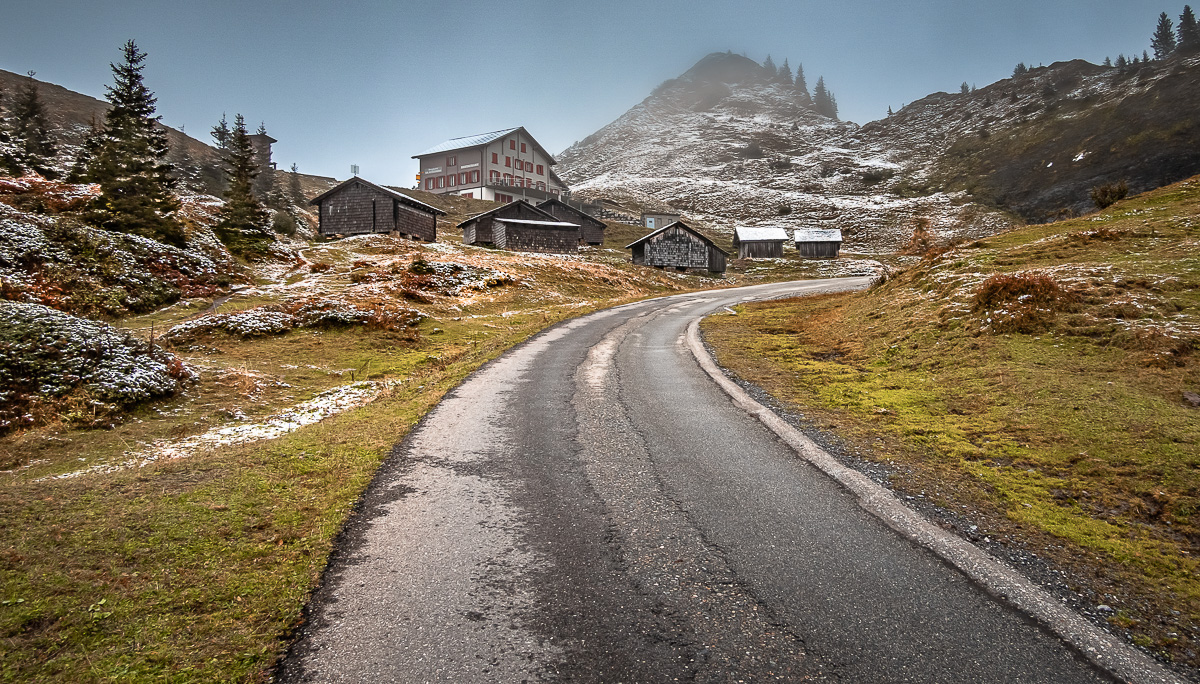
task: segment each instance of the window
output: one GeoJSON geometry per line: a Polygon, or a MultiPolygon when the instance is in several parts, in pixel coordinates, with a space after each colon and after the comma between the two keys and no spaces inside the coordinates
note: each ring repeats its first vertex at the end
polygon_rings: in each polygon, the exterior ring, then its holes
{"type": "Polygon", "coordinates": [[[543,191],[547,190],[546,189],[546,184],[543,182],[539,181],[537,184],[537,189],[543,191]]]}
{"type": "Polygon", "coordinates": [[[470,172],[470,178],[469,183],[479,183],[480,179],[480,172],[477,170],[470,172]]]}
{"type": "Polygon", "coordinates": [[[527,151],[526,147],[526,143],[521,143],[520,149],[521,153],[526,153],[527,151]]]}
{"type": "Polygon", "coordinates": [[[457,174],[451,174],[446,177],[446,187],[456,187],[457,183],[457,174]]]}
{"type": "Polygon", "coordinates": [[[456,155],[447,157],[446,165],[447,167],[456,166],[457,164],[456,155]]]}
{"type": "Polygon", "coordinates": [[[507,185],[511,185],[513,182],[513,176],[510,174],[504,174],[504,183],[507,185]]]}
{"type": "Polygon", "coordinates": [[[515,140],[511,139],[509,140],[510,150],[514,150],[516,149],[516,145],[515,140]]]}
{"type": "Polygon", "coordinates": [[[469,198],[473,198],[473,192],[466,192],[461,194],[462,197],[469,198]]]}
{"type": "Polygon", "coordinates": [[[491,156],[491,162],[494,164],[498,163],[498,153],[492,151],[491,156]]]}
{"type": "Polygon", "coordinates": [[[526,163],[526,169],[529,173],[534,171],[534,165],[532,161],[526,163]]]}
{"type": "Polygon", "coordinates": [[[434,178],[427,178],[425,181],[425,186],[426,190],[434,190],[434,178]]]}
{"type": "Polygon", "coordinates": [[[495,201],[503,203],[510,203],[513,201],[513,197],[510,195],[497,193],[495,196],[495,201]]]}
{"type": "Polygon", "coordinates": [[[539,163],[536,167],[536,173],[539,175],[544,175],[544,166],[540,164],[539,163]]]}
{"type": "Polygon", "coordinates": [[[489,175],[489,182],[494,183],[499,182],[500,178],[500,172],[497,170],[490,170],[489,175]]]}
{"type": "Polygon", "coordinates": [[[445,183],[445,177],[439,176],[436,180],[436,187],[439,189],[443,188],[445,183]]]}
{"type": "Polygon", "coordinates": [[[507,167],[511,167],[512,165],[512,159],[510,156],[506,156],[505,166],[507,167]]]}

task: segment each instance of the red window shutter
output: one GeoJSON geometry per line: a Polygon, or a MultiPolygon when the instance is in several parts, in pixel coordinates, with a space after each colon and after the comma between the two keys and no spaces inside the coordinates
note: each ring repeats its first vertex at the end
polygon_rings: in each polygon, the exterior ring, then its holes
{"type": "Polygon", "coordinates": [[[504,182],[507,184],[512,184],[513,180],[513,176],[510,174],[505,174],[504,177],[504,182]]]}
{"type": "Polygon", "coordinates": [[[478,183],[480,179],[480,173],[478,170],[471,172],[471,178],[470,183],[478,183]]]}
{"type": "Polygon", "coordinates": [[[536,173],[539,175],[544,175],[544,166],[540,164],[536,166],[536,173]]]}
{"type": "Polygon", "coordinates": [[[491,160],[493,164],[498,163],[498,153],[494,152],[493,152],[491,156],[493,156],[491,160]]]}
{"type": "Polygon", "coordinates": [[[512,160],[510,156],[506,156],[505,166],[507,167],[511,167],[512,165],[512,160]]]}
{"type": "Polygon", "coordinates": [[[490,182],[495,182],[499,181],[500,177],[500,172],[496,170],[491,170],[489,173],[489,178],[490,182]]]}
{"type": "Polygon", "coordinates": [[[432,178],[427,178],[425,181],[426,190],[432,190],[434,185],[434,179],[432,178]]]}
{"type": "Polygon", "coordinates": [[[455,187],[457,184],[457,174],[451,174],[446,177],[446,187],[455,187]]]}
{"type": "Polygon", "coordinates": [[[526,143],[521,143],[521,153],[526,153],[526,143]]]}
{"type": "Polygon", "coordinates": [[[454,166],[457,164],[456,160],[456,156],[449,156],[447,159],[446,163],[447,167],[454,166]]]}
{"type": "Polygon", "coordinates": [[[516,149],[515,144],[515,140],[510,139],[509,141],[510,145],[510,150],[514,150],[516,149]]]}

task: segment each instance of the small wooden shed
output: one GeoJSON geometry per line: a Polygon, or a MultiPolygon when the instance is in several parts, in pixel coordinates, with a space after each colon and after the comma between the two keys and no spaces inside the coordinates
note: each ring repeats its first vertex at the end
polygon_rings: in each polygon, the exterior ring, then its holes
{"type": "Polygon", "coordinates": [[[437,217],[447,213],[397,191],[354,177],[317,196],[310,202],[318,208],[318,234],[323,235],[350,235],[394,232],[411,238],[428,242],[435,242],[437,217]]]}
{"type": "Polygon", "coordinates": [[[632,260],[634,264],[663,268],[674,268],[681,271],[703,269],[720,274],[725,271],[728,254],[717,246],[708,238],[679,220],[645,236],[625,247],[632,250],[632,260]]]}
{"type": "Polygon", "coordinates": [[[580,224],[563,221],[523,200],[517,200],[469,218],[457,226],[463,231],[463,243],[473,245],[493,245],[500,248],[516,251],[555,253],[574,253],[578,251],[581,229],[580,224]]]}
{"type": "Polygon", "coordinates": [[[842,241],[842,235],[840,229],[797,229],[794,234],[796,248],[801,256],[811,258],[838,258],[842,241]]]}
{"type": "Polygon", "coordinates": [[[642,225],[653,230],[661,229],[680,220],[681,214],[665,213],[644,213],[641,215],[642,225]]]}
{"type": "Polygon", "coordinates": [[[603,243],[606,224],[602,221],[580,210],[570,206],[559,199],[552,198],[538,204],[537,208],[555,216],[558,220],[578,224],[581,229],[581,243],[591,245],[599,245],[603,243]]]}
{"type": "Polygon", "coordinates": [[[788,233],[781,227],[737,227],[735,231],[733,243],[738,251],[738,258],[783,258],[784,243],[788,241],[788,233]]]}

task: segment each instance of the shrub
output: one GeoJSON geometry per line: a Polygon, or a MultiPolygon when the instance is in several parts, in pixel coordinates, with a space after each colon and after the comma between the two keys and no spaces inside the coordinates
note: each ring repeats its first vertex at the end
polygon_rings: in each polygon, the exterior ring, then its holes
{"type": "Polygon", "coordinates": [[[290,214],[284,211],[277,211],[274,216],[272,222],[272,229],[275,233],[286,236],[295,236],[298,226],[294,217],[290,214]]]}
{"type": "Polygon", "coordinates": [[[1128,186],[1124,179],[1114,183],[1112,182],[1091,188],[1091,198],[1095,205],[1100,209],[1105,209],[1120,200],[1125,198],[1128,192],[1128,186]]]}
{"type": "Polygon", "coordinates": [[[308,266],[311,273],[321,273],[326,272],[332,269],[332,264],[325,262],[313,262],[308,266]]]}
{"type": "Polygon", "coordinates": [[[793,211],[791,207],[787,205],[779,205],[776,212],[778,216],[783,216],[790,215],[793,211]]]}
{"type": "Polygon", "coordinates": [[[1045,331],[1058,312],[1075,299],[1073,295],[1065,291],[1047,274],[1036,272],[1019,272],[1010,274],[996,274],[986,279],[981,285],[974,298],[973,311],[980,316],[980,331],[1032,333],[1045,331]]]}
{"type": "Polygon", "coordinates": [[[913,231],[909,240],[901,250],[900,254],[923,256],[938,246],[936,236],[930,229],[932,222],[928,217],[921,216],[915,218],[913,222],[913,231]]]}

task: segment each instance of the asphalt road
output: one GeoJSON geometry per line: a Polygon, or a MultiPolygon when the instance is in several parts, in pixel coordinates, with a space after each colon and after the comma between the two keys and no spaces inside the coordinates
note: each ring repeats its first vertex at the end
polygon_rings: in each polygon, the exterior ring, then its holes
{"type": "Polygon", "coordinates": [[[857,499],[728,399],[683,345],[687,324],[698,316],[747,299],[863,286],[861,278],[761,286],[664,298],[608,310],[560,324],[488,365],[450,394],[394,452],[369,491],[310,607],[310,621],[278,675],[289,682],[668,682],[807,681],[888,682],[1092,682],[1112,680],[1038,622],[997,600],[936,555],[901,536],[860,506],[857,499]]]}

